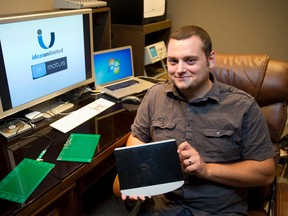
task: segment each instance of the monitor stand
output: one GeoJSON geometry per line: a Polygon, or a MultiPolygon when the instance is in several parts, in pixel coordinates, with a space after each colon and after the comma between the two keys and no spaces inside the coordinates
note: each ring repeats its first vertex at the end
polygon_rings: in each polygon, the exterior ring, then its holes
{"type": "Polygon", "coordinates": [[[69,110],[73,109],[74,105],[73,103],[64,102],[58,101],[50,100],[37,105],[30,108],[33,111],[38,111],[42,113],[45,119],[46,118],[50,118],[54,116],[59,114],[62,115],[67,115],[69,110]]]}

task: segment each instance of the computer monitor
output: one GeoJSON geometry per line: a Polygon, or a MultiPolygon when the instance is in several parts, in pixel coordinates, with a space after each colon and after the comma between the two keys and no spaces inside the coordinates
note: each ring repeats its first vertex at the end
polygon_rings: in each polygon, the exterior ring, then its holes
{"type": "Polygon", "coordinates": [[[0,119],[1,119],[41,103],[77,88],[93,83],[92,62],[92,52],[93,48],[92,31],[92,9],[81,9],[79,10],[64,10],[50,11],[0,17],[0,119]]]}

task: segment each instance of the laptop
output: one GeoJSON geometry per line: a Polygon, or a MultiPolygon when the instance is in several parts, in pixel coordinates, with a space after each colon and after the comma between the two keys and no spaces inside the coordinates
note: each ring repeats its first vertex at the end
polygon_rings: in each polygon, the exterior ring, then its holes
{"type": "Polygon", "coordinates": [[[143,92],[149,89],[154,83],[135,77],[134,73],[132,49],[131,45],[122,47],[104,50],[93,53],[94,65],[95,78],[95,82],[96,88],[100,90],[106,94],[118,100],[130,95],[132,95],[143,92]]]}
{"type": "Polygon", "coordinates": [[[121,193],[128,196],[152,196],[167,193],[180,187],[184,184],[183,175],[177,150],[177,145],[175,139],[167,140],[149,143],[140,145],[116,148],[114,152],[119,180],[121,193]]]}

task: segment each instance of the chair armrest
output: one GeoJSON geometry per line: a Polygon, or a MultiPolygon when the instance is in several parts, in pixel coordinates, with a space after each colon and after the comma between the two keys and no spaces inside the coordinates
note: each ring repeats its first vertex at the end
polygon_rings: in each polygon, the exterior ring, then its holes
{"type": "Polygon", "coordinates": [[[113,190],[114,196],[119,197],[121,196],[120,187],[118,176],[117,174],[116,176],[113,183],[113,190]]]}
{"type": "Polygon", "coordinates": [[[288,206],[288,179],[280,177],[277,177],[276,189],[275,198],[274,208],[275,216],[288,216],[288,210],[287,212],[288,206]]]}

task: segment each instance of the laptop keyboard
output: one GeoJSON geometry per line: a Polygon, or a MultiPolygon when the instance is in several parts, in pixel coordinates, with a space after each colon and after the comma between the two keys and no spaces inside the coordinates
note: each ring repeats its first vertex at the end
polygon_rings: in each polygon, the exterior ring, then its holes
{"type": "Polygon", "coordinates": [[[107,86],[105,87],[108,89],[112,91],[119,89],[120,89],[130,86],[140,83],[137,81],[132,79],[130,80],[129,80],[122,82],[107,86]]]}

